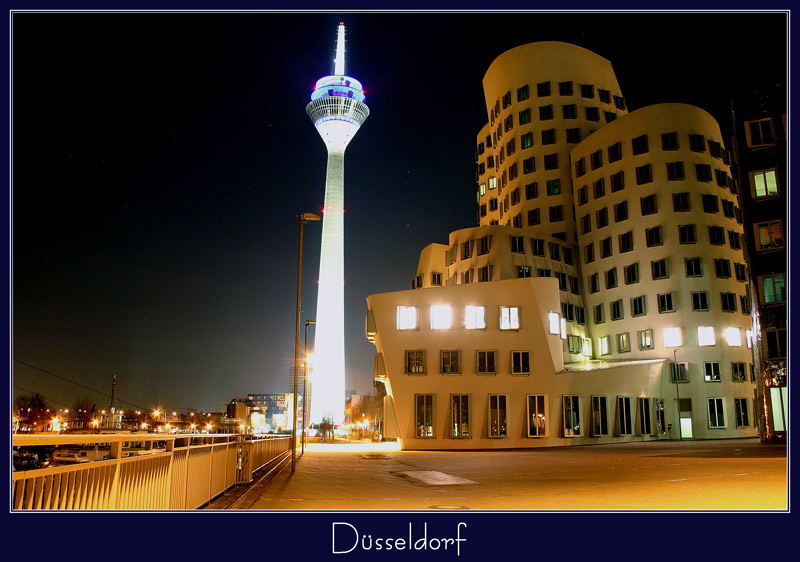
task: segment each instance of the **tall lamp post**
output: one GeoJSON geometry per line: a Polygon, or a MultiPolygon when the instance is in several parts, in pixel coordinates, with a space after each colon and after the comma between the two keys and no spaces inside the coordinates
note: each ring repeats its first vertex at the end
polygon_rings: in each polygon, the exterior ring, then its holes
{"type": "Polygon", "coordinates": [[[298,377],[299,333],[301,298],[302,262],[304,225],[311,221],[321,221],[320,217],[312,213],[304,213],[300,215],[299,226],[298,274],[297,279],[296,329],[295,336],[293,398],[292,437],[291,468],[291,472],[295,473],[296,461],[297,405],[298,377]]]}
{"type": "Polygon", "coordinates": [[[306,418],[309,400],[308,399],[308,380],[309,370],[307,346],[308,340],[308,328],[310,324],[316,324],[315,320],[306,320],[305,323],[304,358],[304,372],[303,383],[304,387],[303,394],[303,424],[302,422],[303,433],[301,443],[301,454],[304,453],[304,446],[307,438],[306,427],[306,418]]]}

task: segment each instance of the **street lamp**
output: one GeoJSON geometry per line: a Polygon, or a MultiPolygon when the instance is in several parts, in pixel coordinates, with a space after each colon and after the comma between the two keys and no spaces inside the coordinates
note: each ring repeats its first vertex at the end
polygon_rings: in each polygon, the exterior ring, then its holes
{"type": "Polygon", "coordinates": [[[305,323],[304,358],[304,378],[303,382],[304,386],[303,397],[303,421],[302,425],[303,429],[303,434],[301,442],[301,454],[304,453],[304,448],[307,438],[307,434],[306,417],[309,404],[308,395],[308,384],[309,366],[307,346],[308,338],[308,328],[310,324],[316,324],[315,320],[306,320],[305,323]]]}
{"type": "Polygon", "coordinates": [[[303,239],[304,225],[311,221],[320,221],[321,219],[318,215],[311,213],[304,213],[300,215],[299,226],[298,272],[297,281],[296,327],[295,336],[294,369],[294,376],[293,389],[294,397],[293,402],[292,435],[291,472],[295,473],[296,457],[297,400],[298,380],[299,328],[300,322],[301,292],[302,268],[303,239]]]}

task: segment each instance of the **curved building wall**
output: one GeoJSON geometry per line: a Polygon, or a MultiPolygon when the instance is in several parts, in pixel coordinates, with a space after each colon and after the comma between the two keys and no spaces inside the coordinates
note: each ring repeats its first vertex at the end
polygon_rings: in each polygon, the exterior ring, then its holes
{"type": "MultiPolygon", "coordinates": [[[[638,110],[597,131],[571,151],[583,283],[586,288],[587,317],[595,357],[613,359],[677,358],[679,363],[688,363],[688,382],[676,390],[682,398],[691,398],[695,437],[715,437],[737,433],[733,398],[752,398],[754,386],[751,381],[752,353],[747,344],[751,321],[741,236],[742,228],[736,195],[732,193],[728,153],[724,150],[718,125],[709,114],[698,108],[681,104],[662,104],[638,110]],[[711,428],[704,422],[709,398],[725,396],[726,428],[711,428]],[[679,341],[670,342],[666,330],[679,329],[679,341]]],[[[745,432],[752,435],[752,424],[745,432]]]]}
{"type": "Polygon", "coordinates": [[[483,80],[488,121],[477,138],[479,221],[481,225],[497,224],[521,227],[542,225],[571,243],[576,239],[566,237],[574,231],[568,152],[583,138],[626,112],[624,100],[609,61],[583,48],[559,42],[540,42],[520,46],[501,54],[490,66],[483,80]]]}

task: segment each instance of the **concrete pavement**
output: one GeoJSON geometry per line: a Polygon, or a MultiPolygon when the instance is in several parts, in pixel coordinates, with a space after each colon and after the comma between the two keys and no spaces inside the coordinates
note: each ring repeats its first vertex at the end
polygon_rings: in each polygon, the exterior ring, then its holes
{"type": "Polygon", "coordinates": [[[762,444],[756,439],[713,441],[671,441],[499,451],[392,451],[391,444],[365,445],[337,445],[308,444],[293,473],[285,469],[249,508],[255,510],[335,510],[339,511],[400,510],[720,510],[788,510],[786,446],[762,444]]]}

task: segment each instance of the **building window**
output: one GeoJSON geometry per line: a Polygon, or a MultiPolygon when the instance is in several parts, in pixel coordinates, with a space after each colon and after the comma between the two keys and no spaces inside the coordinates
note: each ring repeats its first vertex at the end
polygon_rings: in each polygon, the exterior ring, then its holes
{"type": "Polygon", "coordinates": [[[603,166],[602,150],[597,150],[590,155],[590,166],[593,171],[603,166]]]}
{"type": "Polygon", "coordinates": [[[662,259],[660,260],[656,260],[651,262],[652,279],[654,280],[668,278],[667,259],[662,259]]]}
{"type": "Polygon", "coordinates": [[[431,285],[434,286],[441,286],[441,273],[433,272],[431,274],[431,285]]]}
{"type": "Polygon", "coordinates": [[[606,289],[616,288],[618,286],[617,273],[616,267],[606,271],[605,278],[606,289]]]}
{"type": "Polygon", "coordinates": [[[640,435],[652,435],[653,433],[652,415],[651,408],[651,399],[646,397],[641,397],[636,401],[638,402],[639,424],[640,435]]]}
{"type": "Polygon", "coordinates": [[[499,330],[519,330],[519,307],[499,306],[499,330]]]}
{"type": "Polygon", "coordinates": [[[693,258],[685,258],[685,265],[686,277],[700,277],[703,275],[702,270],[702,260],[698,257],[693,258]]]}
{"type": "Polygon", "coordinates": [[[587,264],[592,262],[595,260],[594,251],[594,247],[591,243],[585,246],[585,256],[584,260],[587,264]]]}
{"type": "Polygon", "coordinates": [[[575,163],[575,177],[581,177],[586,174],[585,158],[579,158],[575,163]]]}
{"type": "Polygon", "coordinates": [[[527,351],[511,351],[511,366],[512,364],[511,373],[513,375],[526,375],[530,374],[530,353],[527,351]]]}
{"type": "Polygon", "coordinates": [[[511,92],[509,91],[503,96],[502,101],[503,107],[504,109],[511,105],[511,92]]]}
{"type": "Polygon", "coordinates": [[[532,238],[531,241],[532,253],[534,256],[545,257],[545,249],[544,240],[540,239],[532,238]]]}
{"type": "Polygon", "coordinates": [[[701,311],[706,311],[709,309],[708,300],[708,292],[691,292],[692,304],[692,309],[694,312],[701,311]]]}
{"type": "Polygon", "coordinates": [[[582,84],[581,87],[581,96],[585,98],[590,98],[588,99],[594,98],[594,86],[592,85],[582,84]]]}
{"type": "Polygon", "coordinates": [[[533,183],[526,184],[525,188],[526,198],[528,200],[533,199],[538,197],[538,182],[531,182],[533,183]]]}
{"type": "Polygon", "coordinates": [[[589,278],[590,289],[590,293],[595,293],[599,291],[599,281],[598,274],[594,272],[589,278]]]}
{"type": "Polygon", "coordinates": [[[667,180],[672,181],[684,180],[685,176],[684,163],[680,161],[678,162],[671,162],[667,163],[667,180]]]}
{"type": "Polygon", "coordinates": [[[569,96],[573,95],[573,84],[570,80],[566,82],[559,82],[559,91],[560,95],[565,96],[569,96]]]}
{"type": "Polygon", "coordinates": [[[599,122],[599,107],[586,107],[586,120],[594,122],[599,122]]]}
{"type": "Polygon", "coordinates": [[[580,354],[582,351],[582,340],[581,336],[577,335],[567,335],[568,350],[569,354],[580,354]]]}
{"type": "Polygon", "coordinates": [[[623,305],[622,300],[618,300],[610,302],[611,313],[611,317],[612,321],[619,320],[623,318],[623,305]]]}
{"type": "Polygon", "coordinates": [[[724,399],[720,397],[720,398],[707,398],[708,410],[708,422],[709,428],[725,428],[726,426],[724,412],[724,399]]]}
{"type": "Polygon", "coordinates": [[[563,433],[564,437],[573,437],[580,436],[581,432],[580,407],[580,403],[579,396],[575,395],[565,395],[562,397],[563,427],[563,433]]]}
{"type": "Polygon", "coordinates": [[[620,235],[618,240],[620,253],[629,252],[633,250],[633,232],[628,232],[620,235]]]}
{"type": "Polygon", "coordinates": [[[608,226],[609,222],[608,215],[608,209],[604,207],[596,212],[597,227],[600,228],[608,226]]]}
{"type": "Polygon", "coordinates": [[[517,89],[517,98],[518,102],[521,101],[527,100],[529,97],[529,85],[525,85],[517,89]]]}
{"type": "Polygon", "coordinates": [[[638,262],[624,267],[624,272],[625,284],[631,284],[638,283],[639,279],[639,271],[638,262]]]}
{"type": "Polygon", "coordinates": [[[418,312],[416,306],[397,306],[397,330],[414,330],[418,329],[418,312]]]}
{"type": "Polygon", "coordinates": [[[470,417],[470,395],[451,395],[451,438],[467,438],[471,436],[470,417]]]}
{"type": "Polygon", "coordinates": [[[672,293],[663,293],[657,295],[658,303],[658,309],[659,313],[663,313],[674,312],[675,310],[672,293]]]}
{"type": "Polygon", "coordinates": [[[533,132],[529,132],[521,135],[521,148],[524,149],[529,148],[533,146],[533,132]]]}
{"type": "Polygon", "coordinates": [[[531,226],[537,225],[541,223],[540,213],[540,209],[534,209],[528,211],[527,215],[528,225],[531,226]]]}
{"type": "Polygon", "coordinates": [[[425,350],[408,350],[405,352],[406,358],[405,364],[406,366],[406,374],[422,375],[426,374],[425,350]]]}
{"type": "Polygon", "coordinates": [[[537,268],[537,276],[540,277],[552,277],[552,270],[549,269],[537,268]]]}
{"type": "Polygon", "coordinates": [[[690,194],[687,192],[682,192],[680,193],[673,193],[673,210],[676,212],[687,212],[691,210],[690,201],[690,194]]]}
{"type": "Polygon", "coordinates": [[[555,261],[561,261],[560,248],[561,248],[559,244],[550,242],[552,243],[548,243],[549,250],[551,259],[555,261]]]}
{"type": "Polygon", "coordinates": [[[551,105],[539,106],[539,120],[549,120],[553,119],[553,106],[551,105]]]}
{"type": "Polygon", "coordinates": [[[489,394],[488,425],[488,437],[495,438],[507,437],[508,433],[507,422],[507,396],[499,394],[489,394]]]}
{"type": "Polygon", "coordinates": [[[649,151],[648,138],[646,134],[632,139],[632,153],[635,155],[646,153],[649,151]]]}
{"type": "Polygon", "coordinates": [[[604,114],[606,122],[609,123],[613,122],[617,117],[617,115],[613,112],[609,111],[605,111],[604,114]]]}
{"type": "Polygon", "coordinates": [[[551,94],[550,81],[537,84],[537,97],[543,97],[550,96],[551,94]]]}
{"type": "Polygon", "coordinates": [[[729,244],[732,249],[737,250],[741,250],[741,234],[737,232],[728,230],[728,234],[729,244]]]}
{"type": "Polygon", "coordinates": [[[617,399],[617,412],[618,434],[621,436],[633,434],[633,426],[632,401],[631,397],[627,397],[619,396],[617,399]]]}
{"type": "Polygon", "coordinates": [[[580,142],[581,138],[580,128],[568,128],[566,131],[566,139],[568,143],[576,143],[580,142]]]}
{"type": "Polygon", "coordinates": [[[547,195],[557,195],[561,193],[560,184],[560,179],[553,179],[546,182],[547,195]]]}
{"type": "Polygon", "coordinates": [[[599,199],[605,195],[605,187],[604,180],[605,179],[601,178],[594,182],[593,186],[594,198],[599,199]]]}
{"type": "Polygon", "coordinates": [[[730,181],[726,172],[722,170],[716,169],[715,170],[716,181],[718,186],[724,188],[728,187],[730,181]]]}
{"type": "Polygon", "coordinates": [[[757,244],[757,250],[766,250],[784,247],[784,237],[781,220],[772,222],[758,223],[755,225],[757,244]]]}
{"type": "Polygon", "coordinates": [[[430,394],[420,394],[415,395],[416,401],[416,437],[421,438],[430,438],[434,437],[434,395],[430,394]]]}
{"type": "Polygon", "coordinates": [[[551,144],[555,144],[556,140],[556,133],[555,129],[542,130],[542,144],[546,145],[551,144]]]}
{"type": "Polygon", "coordinates": [[[710,155],[715,158],[721,158],[722,154],[722,149],[720,143],[709,139],[708,142],[710,155]]]}
{"type": "Polygon", "coordinates": [[[639,296],[631,299],[631,315],[635,317],[638,316],[642,316],[646,314],[645,300],[645,296],[639,296]]]}
{"type": "Polygon", "coordinates": [[[440,364],[441,374],[461,374],[460,350],[442,350],[440,353],[440,364]]]}
{"type": "Polygon", "coordinates": [[[577,106],[574,104],[569,104],[562,107],[563,115],[563,119],[577,119],[577,106]]]}
{"type": "Polygon", "coordinates": [[[621,110],[625,110],[625,102],[623,97],[621,96],[615,96],[617,95],[613,96],[614,100],[615,107],[621,110]]]}
{"type": "Polygon", "coordinates": [[[620,171],[610,176],[611,184],[611,191],[616,192],[621,190],[625,188],[624,175],[624,171],[620,171]]]}
{"type": "Polygon", "coordinates": [[[698,345],[702,347],[705,346],[715,346],[715,331],[713,326],[697,326],[698,340],[698,345]]]}
{"type": "Polygon", "coordinates": [[[492,211],[497,211],[498,209],[498,200],[495,198],[493,198],[489,200],[489,210],[492,211]]]}
{"type": "Polygon", "coordinates": [[[641,206],[641,212],[642,216],[658,213],[656,194],[653,194],[648,196],[640,198],[641,206]]]}
{"type": "Polygon", "coordinates": [[[696,230],[695,225],[691,224],[687,225],[678,225],[679,235],[679,240],[680,244],[692,244],[696,243],[696,230]]]}
{"type": "Polygon", "coordinates": [[[558,169],[558,153],[553,154],[549,154],[544,156],[544,169],[548,170],[553,169],[558,169]]]}
{"type": "Polygon", "coordinates": [[[465,308],[465,329],[471,330],[478,329],[486,329],[486,306],[481,306],[467,305],[465,308]]]}
{"type": "Polygon", "coordinates": [[[620,160],[622,157],[622,146],[621,142],[618,142],[608,147],[607,151],[608,153],[608,159],[609,163],[611,163],[620,160]]]}
{"type": "Polygon", "coordinates": [[[628,208],[627,203],[628,202],[624,201],[615,205],[614,208],[615,222],[619,223],[628,219],[628,208]]]}
{"type": "Polygon", "coordinates": [[[609,336],[605,336],[598,338],[598,354],[601,356],[609,355],[611,353],[610,348],[609,336]]]}
{"type": "Polygon", "coordinates": [[[654,349],[653,331],[652,329],[648,329],[637,332],[638,345],[640,350],[647,350],[654,349]]]}
{"type": "Polygon", "coordinates": [[[484,255],[489,253],[491,241],[491,236],[485,236],[478,239],[478,255],[484,255]]]}
{"type": "MultiPolygon", "coordinates": [[[[563,207],[560,205],[554,206],[549,207],[549,217],[551,223],[563,221],[563,207]]],[[[549,182],[548,183],[548,190],[550,189],[549,182]]]]}
{"type": "Polygon", "coordinates": [[[594,324],[600,324],[605,322],[604,306],[602,303],[594,306],[594,324]]]}
{"type": "Polygon", "coordinates": [[[704,211],[707,213],[715,213],[719,212],[718,198],[714,195],[707,194],[703,194],[702,197],[704,211]]]}
{"type": "Polygon", "coordinates": [[[745,123],[745,130],[748,147],[757,147],[775,144],[775,139],[772,120],[771,117],[756,121],[749,121],[745,123]]]}
{"type": "Polygon", "coordinates": [[[749,427],[749,415],[746,398],[734,398],[736,419],[736,427],[749,427]]]}
{"type": "Polygon", "coordinates": [[[705,152],[705,139],[703,135],[689,134],[690,150],[696,152],[705,152]]]}
{"type": "Polygon", "coordinates": [[[678,132],[671,132],[669,133],[665,133],[661,135],[662,145],[662,150],[679,150],[678,136],[678,132]]]}
{"type": "Polygon", "coordinates": [[[527,395],[528,437],[547,437],[547,420],[546,404],[547,402],[546,395],[527,395]]]}
{"type": "Polygon", "coordinates": [[[725,245],[725,232],[723,227],[715,226],[708,226],[709,236],[709,240],[710,244],[715,245],[725,245]]]}
{"type": "Polygon", "coordinates": [[[777,274],[775,275],[761,277],[761,283],[760,283],[762,291],[762,302],[766,304],[778,302],[784,302],[786,299],[786,291],[785,278],[784,274],[777,274]]]}
{"type": "Polygon", "coordinates": [[[679,363],[671,363],[671,381],[673,384],[684,383],[689,383],[688,367],[688,363],[684,362],[679,363]]]}
{"type": "Polygon", "coordinates": [[[531,267],[529,266],[517,266],[518,278],[527,278],[531,277],[531,267]]]}
{"type": "Polygon", "coordinates": [[[611,238],[609,237],[600,241],[600,248],[601,258],[609,257],[613,254],[612,247],[611,238]]]}
{"type": "Polygon", "coordinates": [[[478,282],[487,282],[491,280],[492,267],[493,266],[489,265],[478,268],[478,282]]]}
{"type": "Polygon", "coordinates": [[[598,437],[609,434],[608,421],[608,404],[606,396],[591,396],[592,408],[592,436],[598,437]]]}
{"type": "Polygon", "coordinates": [[[636,175],[636,179],[637,185],[641,185],[653,182],[652,169],[651,164],[646,164],[635,169],[636,175]]]}
{"type": "Polygon", "coordinates": [[[732,293],[724,292],[722,294],[721,292],[722,310],[724,312],[736,312],[737,308],[736,301],[736,294],[732,293]]]}
{"type": "Polygon", "coordinates": [[[746,368],[746,364],[742,362],[733,362],[731,366],[732,366],[732,378],[733,382],[747,382],[746,368]]]}
{"type": "Polygon", "coordinates": [[[722,259],[715,259],[715,269],[717,278],[727,278],[731,277],[731,264],[730,260],[722,259]]]}
{"type": "Polygon", "coordinates": [[[477,374],[496,374],[496,351],[492,350],[477,350],[476,354],[477,354],[476,368],[477,374]]]}
{"type": "Polygon", "coordinates": [[[575,313],[576,323],[580,325],[585,325],[586,321],[585,308],[576,306],[575,309],[575,313]]]}
{"type": "Polygon", "coordinates": [[[695,164],[696,176],[697,180],[703,182],[710,182],[712,178],[711,170],[711,166],[707,164],[695,164]]]}
{"type": "Polygon", "coordinates": [[[432,305],[430,308],[431,329],[452,329],[452,311],[450,306],[446,305],[432,305]]]}
{"type": "Polygon", "coordinates": [[[524,237],[520,236],[510,236],[511,244],[511,251],[514,253],[525,253],[524,244],[524,237]]]}
{"type": "Polygon", "coordinates": [[[777,173],[775,169],[769,170],[751,172],[754,197],[765,197],[777,195],[778,193],[777,173]]]}
{"type": "Polygon", "coordinates": [[[646,229],[645,231],[646,243],[647,247],[661,246],[663,243],[660,225],[655,227],[646,229]]]}

